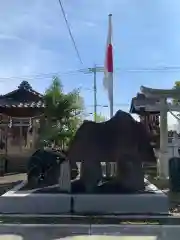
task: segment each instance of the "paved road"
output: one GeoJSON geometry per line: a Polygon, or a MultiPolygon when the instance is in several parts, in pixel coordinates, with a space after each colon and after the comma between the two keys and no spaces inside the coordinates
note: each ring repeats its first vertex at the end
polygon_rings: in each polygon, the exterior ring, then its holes
{"type": "Polygon", "coordinates": [[[161,239],[170,240],[168,239],[174,240],[178,240],[180,235],[180,227],[173,227],[153,226],[155,227],[149,226],[144,227],[140,226],[136,226],[130,227],[126,226],[116,227],[111,226],[106,226],[103,228],[99,226],[93,227],[91,229],[85,225],[81,227],[79,226],[75,226],[70,228],[69,226],[47,225],[39,225],[41,226],[33,225],[26,226],[18,225],[0,225],[0,240],[57,240],[65,237],[69,237],[65,239],[71,239],[72,236],[81,236],[73,239],[80,240],[88,239],[83,237],[81,235],[88,235],[91,231],[91,234],[96,235],[102,235],[97,238],[92,238],[98,240],[98,239],[105,240],[109,239],[120,240],[156,240],[161,239]],[[101,236],[106,234],[110,236],[104,238],[101,236]],[[114,235],[114,237],[109,237],[114,235]]]}

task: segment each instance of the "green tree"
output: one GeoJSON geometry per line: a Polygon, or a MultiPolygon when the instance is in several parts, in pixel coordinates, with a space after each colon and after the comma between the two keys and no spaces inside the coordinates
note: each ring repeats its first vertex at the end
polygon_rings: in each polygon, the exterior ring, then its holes
{"type": "Polygon", "coordinates": [[[100,113],[101,114],[96,114],[96,122],[100,122],[98,123],[102,122],[107,121],[106,117],[104,116],[100,113]]]}
{"type": "Polygon", "coordinates": [[[58,77],[54,77],[52,82],[48,89],[45,92],[44,96],[44,100],[46,105],[45,112],[45,119],[43,118],[41,122],[40,136],[41,140],[44,140],[52,142],[62,147],[66,146],[75,133],[80,124],[82,120],[82,114],[84,107],[83,99],[80,95],[79,89],[74,89],[73,91],[66,94],[63,91],[63,87],[61,82],[58,77]]]}
{"type": "MultiPolygon", "coordinates": [[[[176,81],[174,85],[173,89],[180,89],[180,81],[176,81]]],[[[175,98],[177,99],[173,99],[173,103],[176,104],[180,104],[180,97],[179,99],[175,98]]]]}

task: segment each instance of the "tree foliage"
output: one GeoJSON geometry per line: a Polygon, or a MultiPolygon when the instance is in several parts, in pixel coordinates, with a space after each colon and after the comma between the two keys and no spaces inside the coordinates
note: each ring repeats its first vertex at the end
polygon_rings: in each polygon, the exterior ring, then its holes
{"type": "MultiPolygon", "coordinates": [[[[180,81],[176,81],[174,85],[173,89],[180,89],[180,81]]],[[[180,96],[179,99],[175,98],[177,99],[173,99],[173,103],[176,104],[180,104],[180,96]]]]}
{"type": "Polygon", "coordinates": [[[60,146],[63,147],[68,144],[68,143],[75,133],[80,124],[82,120],[82,114],[84,107],[83,99],[80,95],[79,89],[75,89],[67,94],[64,93],[62,83],[58,77],[54,77],[50,86],[45,92],[44,96],[44,100],[46,105],[45,112],[45,119],[42,119],[41,124],[41,140],[51,141],[60,146]]]}
{"type": "Polygon", "coordinates": [[[103,122],[107,121],[106,117],[104,116],[100,113],[101,114],[96,114],[96,122],[100,122],[98,123],[103,122]]]}

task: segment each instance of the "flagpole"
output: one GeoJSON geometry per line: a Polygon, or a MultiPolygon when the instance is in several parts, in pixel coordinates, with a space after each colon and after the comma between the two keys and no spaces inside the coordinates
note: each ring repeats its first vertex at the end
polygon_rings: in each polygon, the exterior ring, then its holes
{"type": "Polygon", "coordinates": [[[96,65],[94,65],[94,85],[93,83],[94,87],[93,85],[94,91],[94,120],[96,123],[97,117],[97,89],[96,74],[96,65]]]}
{"type": "Polygon", "coordinates": [[[112,37],[112,14],[109,14],[108,17],[108,29],[107,44],[106,48],[105,63],[105,74],[103,83],[105,88],[108,92],[109,103],[110,111],[110,118],[114,117],[113,116],[113,54],[112,37]]]}
{"type": "MultiPolygon", "coordinates": [[[[110,109],[110,118],[114,117],[113,116],[113,71],[111,72],[109,72],[109,80],[110,78],[109,85],[109,93],[110,109]]],[[[109,16],[109,31],[110,37],[109,35],[110,39],[110,43],[113,44],[111,43],[112,37],[112,14],[107,15],[109,16]]],[[[112,61],[113,63],[113,58],[112,61]]]]}
{"type": "Polygon", "coordinates": [[[114,117],[113,116],[113,74],[112,72],[110,78],[111,80],[109,82],[110,86],[109,87],[110,91],[109,95],[111,96],[109,96],[110,106],[110,118],[114,117]]]}
{"type": "MultiPolygon", "coordinates": [[[[110,118],[114,117],[113,116],[113,72],[111,73],[109,73],[109,80],[110,78],[109,85],[109,97],[110,113],[110,118]]],[[[109,177],[107,178],[111,177],[111,163],[107,162],[106,163],[106,177],[109,177]]]]}
{"type": "MultiPolygon", "coordinates": [[[[110,118],[114,117],[113,116],[113,54],[112,37],[112,14],[109,14],[108,17],[108,29],[107,44],[106,49],[105,60],[104,75],[103,84],[108,93],[109,104],[110,108],[110,118]]],[[[110,177],[111,168],[110,164],[106,163],[106,176],[110,177]]]]}
{"type": "MultiPolygon", "coordinates": [[[[108,17],[109,17],[108,30],[107,46],[106,55],[106,61],[105,66],[106,70],[108,73],[108,79],[107,86],[106,86],[108,90],[109,99],[110,113],[110,118],[114,117],[113,116],[113,56],[112,39],[112,14],[109,14],[108,17]]],[[[108,177],[108,179],[111,175],[111,164],[108,162],[106,162],[106,177],[108,177]]]]}

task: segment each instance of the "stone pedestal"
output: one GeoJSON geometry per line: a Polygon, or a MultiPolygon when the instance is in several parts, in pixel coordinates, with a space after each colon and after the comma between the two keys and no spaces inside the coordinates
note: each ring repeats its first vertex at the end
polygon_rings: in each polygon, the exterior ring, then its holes
{"type": "Polygon", "coordinates": [[[99,214],[150,214],[148,213],[155,214],[168,214],[169,209],[168,206],[168,199],[166,195],[161,192],[157,193],[137,194],[101,194],[81,194],[73,196],[74,202],[74,212],[78,214],[90,213],[99,214]]]}
{"type": "Polygon", "coordinates": [[[60,166],[60,170],[59,185],[59,189],[62,191],[69,192],[70,194],[71,190],[71,179],[70,166],[68,161],[64,161],[60,166]]]}

